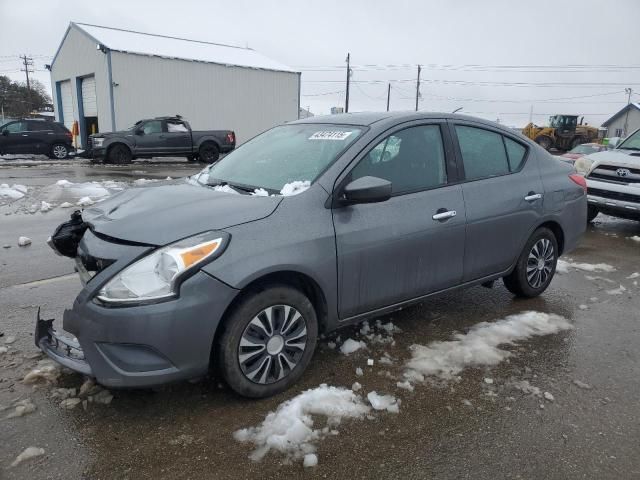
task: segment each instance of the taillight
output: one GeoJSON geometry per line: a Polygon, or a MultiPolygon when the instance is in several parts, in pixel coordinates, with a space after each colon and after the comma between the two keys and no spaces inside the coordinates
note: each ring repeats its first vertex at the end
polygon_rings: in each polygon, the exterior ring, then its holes
{"type": "Polygon", "coordinates": [[[235,136],[234,132],[229,132],[226,136],[226,141],[231,144],[235,143],[235,136]]]}
{"type": "Polygon", "coordinates": [[[71,132],[65,132],[65,136],[70,140],[72,140],[73,137],[71,132]]]}
{"type": "Polygon", "coordinates": [[[572,174],[570,174],[569,177],[572,181],[582,187],[582,188],[586,193],[587,191],[587,185],[585,177],[576,173],[572,174]]]}

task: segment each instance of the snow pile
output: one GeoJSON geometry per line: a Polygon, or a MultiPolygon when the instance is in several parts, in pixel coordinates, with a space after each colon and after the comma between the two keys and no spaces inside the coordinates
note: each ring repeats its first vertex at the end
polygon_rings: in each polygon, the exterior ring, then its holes
{"type": "Polygon", "coordinates": [[[639,277],[640,277],[640,273],[636,272],[633,273],[626,278],[629,279],[635,279],[639,277]]]}
{"type": "Polygon", "coordinates": [[[114,181],[75,183],[63,179],[56,182],[56,185],[64,190],[72,196],[77,198],[82,197],[102,198],[110,195],[108,188],[119,190],[123,189],[124,185],[114,181]]]}
{"type": "Polygon", "coordinates": [[[257,188],[250,194],[253,196],[264,196],[268,197],[269,195],[269,194],[265,189],[261,188],[257,188]]]}
{"type": "Polygon", "coordinates": [[[5,198],[12,200],[17,200],[23,197],[27,191],[26,187],[22,185],[14,184],[10,188],[8,184],[0,184],[0,197],[5,198]]]}
{"type": "Polygon", "coordinates": [[[618,288],[607,290],[606,293],[610,295],[622,295],[626,290],[626,289],[621,283],[618,288]]]}
{"type": "Polygon", "coordinates": [[[37,367],[27,373],[23,379],[23,383],[28,384],[37,383],[44,380],[47,383],[55,383],[60,375],[61,371],[61,367],[56,363],[50,360],[46,359],[38,362],[37,367]]]}
{"type": "Polygon", "coordinates": [[[85,197],[80,198],[77,203],[77,207],[78,206],[84,207],[92,205],[95,203],[89,196],[85,196],[85,197]]]}
{"type": "Polygon", "coordinates": [[[150,179],[144,178],[140,178],[133,181],[133,185],[137,186],[141,186],[146,185],[150,183],[158,182],[160,180],[156,179],[150,179]]]}
{"type": "Polygon", "coordinates": [[[62,208],[69,208],[73,207],[73,204],[69,202],[64,202],[59,206],[62,208]]]}
{"type": "Polygon", "coordinates": [[[18,239],[18,245],[21,246],[27,246],[31,244],[32,242],[33,241],[29,238],[24,236],[20,236],[18,239]]]}
{"type": "Polygon", "coordinates": [[[296,181],[285,184],[279,193],[283,196],[291,196],[296,195],[305,191],[310,187],[310,181],[296,181]]]}
{"type": "Polygon", "coordinates": [[[228,185],[217,185],[213,187],[214,190],[218,192],[229,193],[238,194],[239,192],[228,185]]]}
{"type": "Polygon", "coordinates": [[[40,211],[44,213],[50,211],[53,207],[53,205],[47,202],[43,201],[41,203],[40,211]]]}
{"type": "Polygon", "coordinates": [[[305,467],[312,467],[317,466],[318,462],[318,460],[317,455],[313,453],[309,453],[304,456],[303,465],[305,467]]]}
{"type": "Polygon", "coordinates": [[[613,266],[603,263],[594,264],[574,262],[569,262],[564,260],[558,259],[556,267],[556,271],[560,273],[567,273],[569,268],[591,272],[612,272],[616,270],[613,266]]]}
{"type": "Polygon", "coordinates": [[[637,242],[640,242],[640,236],[634,236],[630,237],[627,237],[630,239],[637,242]]]}
{"type": "Polygon", "coordinates": [[[44,455],[45,451],[43,448],[33,447],[28,447],[21,453],[17,456],[15,460],[11,463],[10,467],[15,467],[24,461],[28,460],[32,458],[44,455]]]}
{"type": "Polygon", "coordinates": [[[360,418],[369,412],[369,407],[363,403],[361,398],[350,390],[329,386],[323,384],[316,388],[308,390],[279,405],[275,412],[270,412],[260,426],[237,430],[233,435],[236,441],[253,443],[256,448],[250,456],[252,460],[259,461],[272,449],[282,453],[290,458],[299,459],[316,451],[315,443],[320,440],[330,432],[330,427],[339,424],[343,418],[360,418]],[[322,429],[318,428],[314,429],[314,416],[327,416],[327,426],[322,429]]]}
{"type": "Polygon", "coordinates": [[[372,390],[367,396],[368,401],[375,410],[385,410],[391,413],[399,413],[400,400],[395,398],[393,395],[382,395],[372,390]]]}
{"type": "Polygon", "coordinates": [[[361,349],[366,348],[366,344],[362,341],[357,341],[349,338],[341,345],[340,350],[343,355],[348,355],[356,351],[361,349]]]}
{"type": "Polygon", "coordinates": [[[20,400],[13,403],[14,411],[8,414],[5,418],[9,419],[12,418],[21,417],[30,413],[32,413],[36,410],[36,406],[32,402],[30,399],[23,399],[25,400],[20,400]]]}
{"type": "Polygon", "coordinates": [[[425,376],[435,376],[445,379],[450,379],[457,375],[466,367],[490,366],[496,365],[511,355],[510,351],[499,349],[499,345],[509,345],[533,336],[539,336],[551,334],[572,328],[571,324],[563,317],[558,315],[532,311],[528,311],[506,317],[493,323],[483,322],[474,326],[465,334],[459,333],[454,335],[454,340],[433,342],[427,346],[419,345],[411,345],[412,359],[407,362],[405,376],[409,379],[423,381],[425,376]]]}

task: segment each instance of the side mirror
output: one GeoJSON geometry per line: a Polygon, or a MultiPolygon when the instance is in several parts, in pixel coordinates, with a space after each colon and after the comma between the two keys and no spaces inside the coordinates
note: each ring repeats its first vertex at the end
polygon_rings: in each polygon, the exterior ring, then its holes
{"type": "Polygon", "coordinates": [[[343,202],[352,204],[365,203],[374,203],[386,201],[391,197],[392,189],[392,182],[381,178],[369,176],[365,176],[352,181],[344,187],[343,194],[343,202]]]}
{"type": "Polygon", "coordinates": [[[145,133],[143,129],[142,128],[135,130],[135,134],[141,136],[145,135],[145,133]]]}
{"type": "Polygon", "coordinates": [[[2,134],[3,136],[7,136],[9,135],[9,131],[7,129],[3,129],[5,130],[2,130],[2,134]]]}

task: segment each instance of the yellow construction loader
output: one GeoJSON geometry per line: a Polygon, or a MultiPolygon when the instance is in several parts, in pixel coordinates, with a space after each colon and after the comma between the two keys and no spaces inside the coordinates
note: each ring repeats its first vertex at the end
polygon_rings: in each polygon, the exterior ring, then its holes
{"type": "Polygon", "coordinates": [[[570,150],[581,144],[600,141],[598,129],[587,125],[583,125],[583,116],[578,125],[578,116],[574,115],[554,115],[549,118],[549,127],[541,127],[531,123],[524,127],[522,131],[523,134],[534,141],[547,150],[553,148],[564,151],[570,150]]]}

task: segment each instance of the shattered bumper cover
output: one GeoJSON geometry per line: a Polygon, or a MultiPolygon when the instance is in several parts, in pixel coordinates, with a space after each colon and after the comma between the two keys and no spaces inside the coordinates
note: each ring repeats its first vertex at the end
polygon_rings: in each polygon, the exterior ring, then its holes
{"type": "Polygon", "coordinates": [[[44,352],[49,357],[61,365],[79,373],[89,376],[93,376],[91,368],[85,358],[84,353],[77,340],[66,336],[58,335],[53,327],[53,319],[46,320],[40,319],[40,309],[38,309],[37,319],[36,317],[35,342],[36,346],[44,352]]]}

